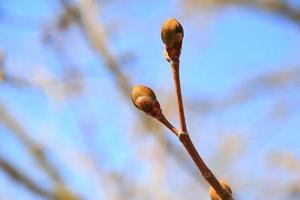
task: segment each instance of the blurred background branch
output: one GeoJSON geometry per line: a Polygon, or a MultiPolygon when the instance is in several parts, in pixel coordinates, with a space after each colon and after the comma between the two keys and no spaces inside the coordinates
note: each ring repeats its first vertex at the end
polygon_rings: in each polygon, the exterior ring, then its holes
{"type": "Polygon", "coordinates": [[[7,2],[0,2],[0,30],[3,35],[0,39],[0,86],[1,92],[0,101],[1,140],[4,146],[0,152],[0,167],[2,172],[31,191],[34,195],[18,192],[0,173],[0,194],[12,193],[11,199],[144,199],[208,199],[207,186],[201,180],[195,168],[180,146],[167,134],[165,129],[146,117],[134,112],[129,95],[133,83],[145,83],[156,89],[165,114],[176,123],[174,115],[175,110],[173,93],[169,83],[169,71],[164,62],[162,52],[163,46],[159,37],[161,23],[172,14],[182,18],[186,34],[183,52],[183,67],[183,77],[184,97],[191,129],[191,136],[214,170],[232,184],[237,199],[260,199],[268,194],[270,199],[299,199],[298,149],[295,134],[299,128],[299,53],[299,37],[300,9],[297,1],[263,0],[192,0],[173,2],[139,2],[128,0],[123,2],[84,0],[77,1],[59,0],[36,4],[7,2]],[[42,170],[48,180],[23,170],[29,165],[33,167],[32,171],[42,170]],[[124,59],[128,51],[135,59],[128,64],[124,59]],[[197,18],[206,20],[211,24],[203,28],[197,18]],[[259,20],[249,25],[246,17],[259,20]],[[252,43],[260,43],[259,48],[252,50],[252,43]],[[249,34],[242,35],[240,29],[248,30],[249,34]],[[297,24],[296,28],[290,26],[290,22],[297,24]],[[18,150],[20,146],[24,146],[26,151],[18,150]],[[31,159],[22,158],[28,153],[31,159]],[[211,18],[211,13],[221,18],[211,18]],[[247,180],[240,180],[241,173],[247,180]],[[284,49],[276,54],[276,49],[284,49]],[[219,45],[213,46],[214,40],[219,45]],[[271,42],[265,42],[269,37],[271,42]],[[265,16],[272,16],[271,20],[265,16]],[[268,35],[263,37],[260,33],[268,35]]]}

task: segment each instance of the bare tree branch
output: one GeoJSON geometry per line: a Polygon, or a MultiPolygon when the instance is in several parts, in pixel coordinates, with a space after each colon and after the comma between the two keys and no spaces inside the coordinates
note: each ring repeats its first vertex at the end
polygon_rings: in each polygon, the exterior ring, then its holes
{"type": "Polygon", "coordinates": [[[14,133],[20,141],[21,141],[38,163],[48,174],[55,182],[61,183],[62,181],[57,169],[46,159],[45,153],[41,146],[34,142],[30,139],[29,135],[16,119],[16,118],[9,113],[1,103],[0,105],[0,121],[7,127],[12,130],[12,133],[14,133]]]}
{"type": "Polygon", "coordinates": [[[6,161],[2,158],[0,158],[0,168],[5,172],[13,179],[18,182],[24,185],[26,188],[39,195],[47,198],[48,199],[53,196],[50,192],[42,188],[35,183],[28,177],[17,169],[11,164],[6,161]]]}

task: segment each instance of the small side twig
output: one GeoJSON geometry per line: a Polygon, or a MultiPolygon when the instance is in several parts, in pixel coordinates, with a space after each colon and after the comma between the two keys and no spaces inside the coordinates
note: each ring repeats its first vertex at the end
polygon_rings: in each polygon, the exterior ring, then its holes
{"type": "Polygon", "coordinates": [[[166,118],[163,114],[160,119],[157,119],[170,130],[177,136],[179,136],[180,132],[180,131],[173,126],[166,118]]]}

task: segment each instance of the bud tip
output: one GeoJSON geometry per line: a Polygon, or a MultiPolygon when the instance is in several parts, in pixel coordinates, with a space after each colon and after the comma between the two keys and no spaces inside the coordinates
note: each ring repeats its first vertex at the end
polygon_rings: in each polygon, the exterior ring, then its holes
{"type": "Polygon", "coordinates": [[[175,42],[182,42],[182,40],[184,33],[183,29],[180,23],[173,17],[172,17],[167,20],[166,20],[162,26],[161,33],[161,37],[163,41],[166,45],[171,45],[175,42]],[[181,41],[178,41],[179,40],[181,41]]]}
{"type": "Polygon", "coordinates": [[[152,116],[153,117],[158,118],[162,116],[162,114],[159,103],[158,102],[156,99],[155,93],[152,90],[152,89],[146,86],[141,85],[137,85],[132,88],[132,92],[131,95],[132,101],[136,108],[143,111],[147,114],[152,116]]]}

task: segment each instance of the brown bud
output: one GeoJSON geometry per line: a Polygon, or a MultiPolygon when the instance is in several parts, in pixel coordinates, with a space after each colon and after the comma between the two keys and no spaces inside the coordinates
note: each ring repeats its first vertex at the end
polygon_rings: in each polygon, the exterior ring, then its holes
{"type": "Polygon", "coordinates": [[[161,37],[163,41],[166,45],[171,47],[177,44],[177,46],[179,46],[181,47],[182,40],[184,35],[184,33],[183,29],[181,25],[175,18],[171,17],[171,18],[164,22],[164,23],[161,30],[161,37]],[[181,45],[178,45],[179,44],[181,45]]]}
{"type": "Polygon", "coordinates": [[[151,117],[159,118],[163,115],[162,114],[159,103],[158,102],[154,93],[151,88],[141,85],[137,85],[133,87],[132,90],[131,96],[133,104],[140,110],[144,111],[147,114],[153,116],[151,117]]]}
{"type": "MultiPolygon", "coordinates": [[[[212,200],[222,200],[214,189],[215,188],[210,187],[209,190],[210,195],[211,199],[212,200]]],[[[229,185],[226,181],[222,180],[220,182],[224,189],[228,191],[230,194],[231,195],[232,195],[232,191],[229,185]]]]}

